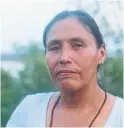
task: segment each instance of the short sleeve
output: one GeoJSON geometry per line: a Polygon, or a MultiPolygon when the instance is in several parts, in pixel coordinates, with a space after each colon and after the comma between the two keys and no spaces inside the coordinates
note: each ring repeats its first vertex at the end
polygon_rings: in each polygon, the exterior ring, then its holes
{"type": "Polygon", "coordinates": [[[30,106],[32,97],[32,95],[27,95],[23,100],[16,108],[10,118],[6,126],[7,127],[24,127],[27,119],[28,114],[28,110],[30,106]]]}

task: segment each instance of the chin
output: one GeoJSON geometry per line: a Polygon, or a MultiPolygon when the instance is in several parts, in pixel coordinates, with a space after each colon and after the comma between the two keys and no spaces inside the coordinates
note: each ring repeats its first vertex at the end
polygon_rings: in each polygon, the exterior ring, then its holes
{"type": "Polygon", "coordinates": [[[57,88],[61,91],[68,92],[73,92],[77,91],[82,87],[76,83],[78,82],[73,83],[75,82],[64,81],[60,83],[58,83],[56,84],[57,88]]]}

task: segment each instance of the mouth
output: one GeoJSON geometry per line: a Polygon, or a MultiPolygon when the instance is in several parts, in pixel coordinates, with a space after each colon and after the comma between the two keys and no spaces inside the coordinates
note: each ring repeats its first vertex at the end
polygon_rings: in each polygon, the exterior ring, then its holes
{"type": "Polygon", "coordinates": [[[76,73],[77,73],[77,72],[73,70],[66,69],[64,70],[59,70],[56,74],[56,76],[60,76],[67,77],[72,75],[76,73]]]}

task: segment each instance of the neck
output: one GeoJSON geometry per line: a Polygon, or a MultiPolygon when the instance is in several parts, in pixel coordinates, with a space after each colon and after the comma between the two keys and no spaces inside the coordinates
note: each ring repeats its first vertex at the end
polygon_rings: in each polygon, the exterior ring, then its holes
{"type": "Polygon", "coordinates": [[[90,85],[82,88],[82,89],[79,90],[75,92],[61,92],[61,96],[60,103],[64,108],[73,109],[79,109],[92,107],[94,106],[95,108],[100,105],[102,100],[103,102],[104,96],[104,91],[96,84],[95,83],[93,87],[93,84],[91,87],[90,85]]]}

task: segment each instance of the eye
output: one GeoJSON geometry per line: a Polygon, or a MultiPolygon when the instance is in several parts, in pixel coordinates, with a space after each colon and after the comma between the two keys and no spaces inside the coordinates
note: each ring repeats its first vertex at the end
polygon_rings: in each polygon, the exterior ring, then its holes
{"type": "Polygon", "coordinates": [[[50,51],[56,51],[60,49],[61,48],[57,45],[53,45],[55,46],[51,46],[50,51]]]}
{"type": "Polygon", "coordinates": [[[78,48],[86,46],[85,45],[84,40],[79,38],[73,38],[69,41],[71,42],[73,48],[78,48]]]}
{"type": "Polygon", "coordinates": [[[79,43],[75,43],[74,45],[73,43],[73,48],[84,47],[83,44],[79,43]]]}

